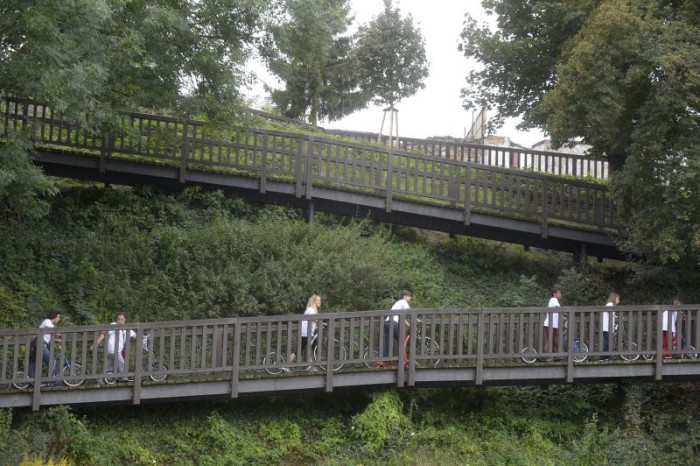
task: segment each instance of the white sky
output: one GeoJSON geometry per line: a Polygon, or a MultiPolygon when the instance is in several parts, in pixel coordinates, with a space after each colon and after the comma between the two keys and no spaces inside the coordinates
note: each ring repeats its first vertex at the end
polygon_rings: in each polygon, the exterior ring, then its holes
{"type": "MultiPolygon", "coordinates": [[[[429,76],[425,82],[426,87],[411,97],[403,100],[397,104],[400,136],[422,138],[433,136],[444,136],[463,137],[471,125],[473,114],[462,107],[460,93],[465,84],[469,71],[476,68],[479,64],[467,60],[457,49],[463,27],[464,15],[467,11],[480,22],[494,21],[483,12],[480,0],[393,0],[399,7],[403,17],[410,13],[425,37],[427,58],[429,62],[429,76]]],[[[322,127],[358,131],[379,132],[384,114],[381,107],[371,106],[335,122],[318,122],[322,127]]],[[[383,10],[383,0],[352,0],[355,24],[367,24],[383,10]]],[[[509,137],[512,141],[529,147],[545,138],[540,131],[520,132],[514,129],[518,121],[507,120],[505,126],[497,130],[497,134],[509,137]]],[[[262,105],[260,90],[254,91],[258,107],[262,105]]],[[[389,133],[389,119],[387,115],[383,133],[389,133]]],[[[269,82],[275,80],[261,74],[261,78],[269,82]]]]}

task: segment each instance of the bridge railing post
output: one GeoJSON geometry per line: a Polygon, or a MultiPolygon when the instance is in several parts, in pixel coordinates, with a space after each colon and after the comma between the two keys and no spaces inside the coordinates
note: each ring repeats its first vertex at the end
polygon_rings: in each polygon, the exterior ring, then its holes
{"type": "Polygon", "coordinates": [[[654,379],[657,380],[661,380],[663,371],[663,356],[664,352],[663,347],[663,313],[664,307],[660,307],[662,308],[657,309],[656,328],[656,359],[654,379]]]}
{"type": "MultiPolygon", "coordinates": [[[[133,346],[136,352],[134,374],[134,379],[133,398],[132,403],[136,405],[140,404],[143,361],[143,352],[140,344],[143,340],[144,332],[141,324],[140,323],[136,329],[136,342],[139,343],[133,346]]],[[[127,341],[128,339],[128,332],[127,334],[127,341]]],[[[127,345],[128,341],[124,343],[127,345]]]]}
{"type": "MultiPolygon", "coordinates": [[[[406,349],[405,345],[407,329],[405,324],[406,316],[405,314],[399,314],[399,323],[398,327],[399,331],[397,350],[398,355],[397,358],[397,387],[401,389],[405,384],[406,349]]],[[[408,356],[413,360],[415,355],[413,352],[408,356]]],[[[389,328],[393,330],[394,326],[392,324],[389,328]]],[[[393,341],[393,336],[390,336],[390,341],[393,341]]]]}
{"type": "MultiPolygon", "coordinates": [[[[386,167],[385,186],[385,196],[386,194],[385,206],[386,212],[392,212],[393,184],[393,157],[394,153],[392,150],[388,150],[386,159],[387,161],[386,167]]],[[[397,185],[400,181],[397,176],[397,185]]]]}
{"type": "MultiPolygon", "coordinates": [[[[415,386],[415,371],[418,354],[416,343],[416,338],[409,338],[408,357],[408,386],[415,386]]],[[[410,325],[411,331],[413,336],[417,335],[418,327],[418,320],[417,315],[412,313],[410,316],[410,325]]],[[[404,368],[405,366],[405,360],[404,362],[404,368]]]]}
{"type": "Polygon", "coordinates": [[[238,398],[238,388],[239,384],[238,381],[240,372],[241,354],[241,326],[239,320],[236,318],[233,323],[233,354],[231,378],[231,398],[238,398]]]}
{"type": "Polygon", "coordinates": [[[477,331],[477,349],[476,358],[475,379],[475,383],[477,386],[482,385],[483,381],[484,350],[485,338],[485,313],[483,308],[478,310],[477,331]]]}
{"type": "Polygon", "coordinates": [[[567,346],[566,350],[567,354],[567,358],[566,381],[569,383],[573,382],[574,364],[574,341],[576,337],[576,328],[575,313],[573,309],[570,309],[567,315],[567,346]]]}
{"type": "MultiPolygon", "coordinates": [[[[263,138],[262,145],[260,169],[260,178],[259,182],[260,184],[259,189],[260,193],[266,193],[266,184],[268,175],[267,171],[268,161],[268,133],[262,133],[261,136],[263,138]]],[[[257,139],[257,132],[256,137],[257,139]]]]}
{"type": "Polygon", "coordinates": [[[306,140],[307,145],[306,156],[306,174],[305,172],[306,178],[306,199],[308,200],[312,198],[313,186],[313,168],[314,146],[314,139],[312,136],[308,136],[306,140]]]}
{"type": "Polygon", "coordinates": [[[550,186],[548,180],[544,179],[542,182],[542,188],[541,201],[542,205],[541,218],[541,238],[548,238],[548,208],[550,192],[550,186]]]}
{"type": "Polygon", "coordinates": [[[189,138],[189,128],[188,121],[186,118],[182,123],[182,139],[181,158],[179,174],[179,182],[184,183],[189,160],[190,149],[189,138]]]}
{"type": "Polygon", "coordinates": [[[464,210],[464,225],[470,225],[471,215],[471,179],[472,171],[471,162],[467,162],[465,170],[466,171],[465,180],[465,187],[464,210]]]}
{"type": "MultiPolygon", "coordinates": [[[[328,323],[327,334],[326,338],[328,342],[326,355],[327,361],[325,386],[325,390],[332,393],[333,389],[334,361],[335,349],[335,339],[336,317],[330,316],[328,323]]],[[[318,350],[320,355],[322,353],[318,350]]]]}
{"type": "MultiPolygon", "coordinates": [[[[41,388],[43,369],[43,353],[45,344],[44,339],[44,334],[40,330],[36,336],[35,344],[34,365],[34,371],[32,401],[32,410],[36,411],[39,409],[41,402],[41,388]]],[[[50,377],[51,354],[49,354],[49,369],[47,371],[50,377]]],[[[51,346],[48,351],[51,351],[51,346]]]]}
{"type": "Polygon", "coordinates": [[[115,140],[114,131],[110,130],[104,132],[103,131],[100,150],[99,171],[101,173],[105,173],[106,169],[106,160],[110,158],[114,150],[115,140]]]}
{"type": "Polygon", "coordinates": [[[306,136],[297,136],[297,147],[294,168],[295,192],[295,197],[301,198],[303,192],[304,174],[305,160],[303,147],[306,136]]]}

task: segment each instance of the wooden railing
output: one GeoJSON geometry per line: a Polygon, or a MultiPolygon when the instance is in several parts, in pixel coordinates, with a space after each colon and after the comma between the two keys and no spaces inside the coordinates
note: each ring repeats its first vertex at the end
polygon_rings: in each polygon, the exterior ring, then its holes
{"type": "MultiPolygon", "coordinates": [[[[394,145],[398,144],[397,149],[438,157],[484,164],[495,167],[520,169],[561,176],[586,177],[603,180],[609,178],[609,167],[606,159],[553,151],[546,151],[515,147],[490,146],[481,144],[433,139],[406,138],[402,136],[397,143],[394,138],[394,145]]],[[[332,134],[361,141],[389,143],[389,136],[375,133],[325,129],[326,134],[332,134]]]]}
{"type": "Polygon", "coordinates": [[[700,305],[684,305],[668,313],[665,306],[566,307],[557,309],[561,322],[566,321],[567,336],[562,323],[557,338],[541,325],[551,308],[417,309],[402,311],[374,311],[315,315],[318,326],[317,343],[308,344],[306,352],[297,351],[301,346],[300,324],[309,317],[294,315],[112,325],[64,327],[49,329],[0,330],[0,397],[21,391],[33,393],[35,408],[41,404],[42,393],[55,389],[42,383],[79,385],[108,390],[112,385],[98,384],[108,378],[127,377],[137,403],[142,386],[198,380],[207,381],[222,380],[229,384],[231,396],[236,396],[239,382],[253,378],[269,378],[309,374],[308,367],[326,374],[326,390],[333,390],[335,377],[349,372],[387,370],[398,371],[399,386],[411,386],[421,370],[475,368],[477,385],[482,384],[481,374],[488,367],[531,367],[562,363],[567,369],[567,381],[573,381],[574,366],[598,365],[598,357],[612,358],[607,364],[654,364],[659,370],[665,361],[682,362],[684,358],[698,362],[697,343],[700,339],[700,305]],[[108,372],[106,346],[96,344],[100,332],[133,329],[137,338],[125,341],[125,372],[118,374],[108,372]],[[396,340],[391,329],[387,339],[384,327],[385,318],[397,314],[409,322],[412,336],[406,345],[407,326],[401,325],[396,340]],[[676,320],[676,347],[663,348],[664,319],[669,329],[676,320]],[[602,329],[604,312],[609,312],[609,351],[603,351],[604,337],[602,329]],[[48,366],[42,360],[44,335],[52,335],[49,351],[52,356],[48,366]],[[542,342],[557,340],[557,350],[544,353],[542,342]],[[26,375],[31,357],[36,365],[36,377],[26,375]],[[29,351],[34,341],[40,341],[38,353],[29,351]],[[293,364],[289,357],[294,351],[299,355],[293,364]],[[148,342],[146,352],[142,343],[145,336],[148,342]]]}
{"type": "MultiPolygon", "coordinates": [[[[441,157],[292,133],[254,129],[233,129],[224,136],[218,135],[203,122],[139,113],[125,115],[113,131],[105,132],[89,124],[89,115],[81,125],[62,119],[47,105],[27,100],[4,100],[2,134],[18,131],[28,132],[39,147],[65,149],[99,157],[102,171],[110,159],[124,158],[178,166],[181,180],[185,182],[186,172],[195,170],[212,171],[256,177],[264,194],[269,180],[293,183],[297,197],[313,198],[313,188],[321,186],[341,190],[357,191],[386,198],[386,210],[391,211],[394,199],[447,206],[461,210],[465,224],[469,224],[472,213],[484,213],[540,223],[545,237],[549,224],[557,223],[580,229],[615,229],[615,214],[607,186],[524,171],[475,163],[472,157],[441,157]]],[[[491,150],[484,146],[474,146],[481,151],[491,150]]]]}

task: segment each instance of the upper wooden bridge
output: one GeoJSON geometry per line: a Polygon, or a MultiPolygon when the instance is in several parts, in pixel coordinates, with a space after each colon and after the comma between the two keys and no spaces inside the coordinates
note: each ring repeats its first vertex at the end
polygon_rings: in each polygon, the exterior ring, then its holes
{"type": "Polygon", "coordinates": [[[357,134],[348,141],[304,134],[258,129],[229,129],[225,133],[202,122],[140,113],[125,114],[112,131],[102,131],[90,124],[89,114],[81,125],[61,118],[48,105],[24,99],[2,100],[3,125],[0,129],[0,140],[20,131],[29,133],[37,145],[32,159],[50,175],[129,185],[148,184],[174,190],[193,185],[229,191],[257,202],[280,204],[307,209],[310,220],[316,210],[441,231],[575,253],[578,257],[623,258],[611,236],[616,230],[615,213],[605,181],[608,173],[605,161],[569,154],[428,140],[404,139],[399,149],[366,142],[357,134]],[[601,179],[597,183],[580,180],[581,176],[601,179]]]}
{"type": "Polygon", "coordinates": [[[675,306],[675,315],[664,306],[564,307],[557,309],[569,333],[559,330],[557,352],[543,353],[541,343],[547,335],[541,324],[549,308],[422,309],[319,314],[317,341],[292,364],[287,357],[301,345],[300,323],[309,316],[293,315],[168,322],[9,330],[0,330],[0,407],[30,407],[34,409],[59,404],[83,405],[112,403],[131,404],[322,391],[375,387],[412,387],[550,384],[613,382],[623,380],[653,381],[700,380],[700,362],[695,346],[700,339],[700,305],[675,306]],[[125,341],[126,372],[117,376],[107,371],[105,348],[95,344],[101,331],[134,330],[137,339],[125,341]],[[406,341],[407,327],[400,325],[398,339],[384,337],[384,319],[398,313],[409,322],[414,333],[406,341]],[[42,342],[45,334],[54,336],[48,348],[53,356],[47,368],[42,362],[42,352],[30,353],[32,341],[42,342]],[[676,317],[677,348],[662,349],[664,319],[670,329],[676,317]],[[602,351],[604,340],[601,321],[609,311],[609,352],[602,351]],[[37,378],[26,377],[30,358],[35,358],[37,378]],[[129,380],[112,384],[99,383],[121,376],[129,380]]]}

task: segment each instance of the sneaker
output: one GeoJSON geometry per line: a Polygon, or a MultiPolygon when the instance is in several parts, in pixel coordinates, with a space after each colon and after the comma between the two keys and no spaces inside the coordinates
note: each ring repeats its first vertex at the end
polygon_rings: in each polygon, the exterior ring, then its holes
{"type": "Polygon", "coordinates": [[[281,367],[280,369],[283,371],[288,373],[291,372],[291,369],[287,367],[281,367]]]}
{"type": "Polygon", "coordinates": [[[309,372],[313,373],[317,372],[317,370],[316,366],[309,366],[305,369],[309,372]]]}

